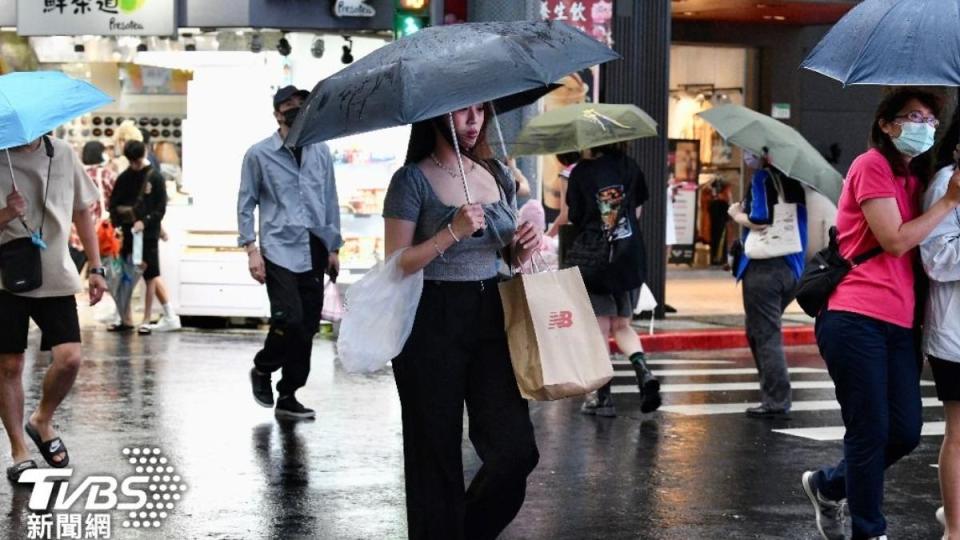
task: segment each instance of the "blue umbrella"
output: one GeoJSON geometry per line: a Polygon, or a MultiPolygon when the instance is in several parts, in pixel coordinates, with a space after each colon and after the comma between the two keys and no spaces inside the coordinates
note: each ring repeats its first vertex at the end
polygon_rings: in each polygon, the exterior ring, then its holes
{"type": "Polygon", "coordinates": [[[18,72],[0,76],[0,150],[31,143],[61,125],[81,115],[101,107],[111,102],[112,98],[91,84],[71,78],[61,72],[41,71],[37,72],[18,72]]]}
{"type": "Polygon", "coordinates": [[[848,85],[905,85],[960,86],[960,0],[866,0],[853,9],[837,23],[803,62],[802,67],[822,74],[848,85]]]}

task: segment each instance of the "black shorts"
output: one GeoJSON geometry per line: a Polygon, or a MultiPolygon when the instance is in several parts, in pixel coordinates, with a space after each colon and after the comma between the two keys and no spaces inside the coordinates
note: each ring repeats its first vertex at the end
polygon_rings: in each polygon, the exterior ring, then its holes
{"type": "MultiPolygon", "coordinates": [[[[151,280],[160,276],[159,252],[159,238],[144,238],[143,245],[142,261],[144,265],[143,278],[146,280],[151,280]]],[[[128,241],[125,240],[122,249],[121,254],[125,257],[132,256],[132,240],[128,241]]]]}
{"type": "Polygon", "coordinates": [[[931,366],[935,382],[937,395],[938,399],[943,402],[952,401],[960,401],[960,363],[944,360],[929,355],[928,359],[931,366]]]}
{"type": "Polygon", "coordinates": [[[143,262],[145,265],[143,276],[145,280],[151,280],[160,276],[159,249],[159,239],[144,239],[143,246],[143,262]]]}
{"type": "Polygon", "coordinates": [[[80,329],[75,296],[68,296],[44,298],[33,298],[14,295],[5,291],[0,291],[0,354],[20,354],[26,351],[29,328],[29,320],[33,319],[42,332],[41,350],[49,350],[58,345],[81,342],[80,329]]]}

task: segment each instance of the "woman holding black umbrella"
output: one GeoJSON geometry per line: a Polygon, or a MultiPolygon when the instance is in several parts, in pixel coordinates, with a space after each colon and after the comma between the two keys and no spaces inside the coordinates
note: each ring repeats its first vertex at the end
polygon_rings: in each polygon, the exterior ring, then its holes
{"type": "Polygon", "coordinates": [[[413,329],[401,354],[392,362],[402,408],[408,525],[410,539],[455,539],[466,538],[493,539],[511,522],[524,502],[527,477],[540,459],[526,402],[520,396],[510,360],[497,281],[498,261],[503,256],[515,267],[527,262],[540,244],[541,231],[526,223],[516,223],[516,186],[507,168],[492,159],[485,137],[491,111],[488,105],[476,105],[413,125],[406,163],[393,177],[384,204],[386,255],[405,248],[398,265],[408,275],[423,269],[424,285],[413,329]],[[464,402],[468,410],[470,438],[483,464],[469,487],[465,491],[461,450],[464,402]]]}
{"type": "Polygon", "coordinates": [[[874,256],[851,270],[835,290],[816,323],[817,342],[834,383],[845,427],[843,459],[837,465],[803,473],[802,487],[814,507],[817,527],[824,539],[844,538],[843,505],[848,502],[854,539],[885,538],[886,524],[882,509],[885,469],[912,451],[919,444],[922,420],[917,334],[915,330],[917,301],[915,286],[922,273],[917,273],[917,247],[960,203],[960,173],[954,173],[943,195],[923,213],[919,199],[931,172],[927,153],[933,146],[940,108],[939,97],[921,90],[909,88],[891,91],[878,106],[870,137],[871,149],[857,158],[849,170],[838,205],[839,250],[847,260],[870,252],[874,256]]]}

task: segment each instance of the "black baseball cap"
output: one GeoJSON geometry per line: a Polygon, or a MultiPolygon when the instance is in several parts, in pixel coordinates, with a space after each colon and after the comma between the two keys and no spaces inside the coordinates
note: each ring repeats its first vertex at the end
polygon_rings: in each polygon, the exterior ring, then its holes
{"type": "Polygon", "coordinates": [[[296,96],[299,96],[305,99],[310,95],[308,91],[299,89],[292,85],[288,85],[278,90],[273,99],[273,105],[275,110],[279,110],[280,105],[286,101],[296,96]]]}

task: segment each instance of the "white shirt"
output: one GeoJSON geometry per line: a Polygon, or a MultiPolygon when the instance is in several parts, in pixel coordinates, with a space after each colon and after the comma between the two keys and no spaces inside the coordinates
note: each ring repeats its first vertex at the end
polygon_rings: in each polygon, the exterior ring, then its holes
{"type": "MultiPolygon", "coordinates": [[[[922,243],[920,249],[924,268],[930,279],[930,289],[926,308],[923,341],[923,349],[925,353],[940,359],[955,362],[960,362],[960,270],[960,210],[956,209],[947,215],[922,243]]],[[[946,193],[949,182],[955,167],[949,166],[938,171],[931,183],[924,197],[924,210],[928,209],[946,193]]]]}

